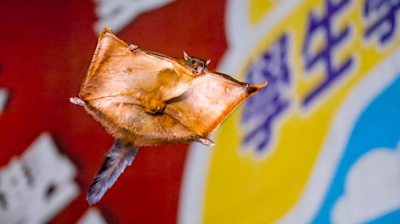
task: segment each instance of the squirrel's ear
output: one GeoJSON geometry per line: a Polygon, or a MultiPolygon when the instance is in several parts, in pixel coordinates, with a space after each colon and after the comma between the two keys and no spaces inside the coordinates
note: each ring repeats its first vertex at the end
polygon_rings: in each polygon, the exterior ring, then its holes
{"type": "Polygon", "coordinates": [[[206,65],[209,65],[211,61],[209,58],[206,62],[206,65]]]}
{"type": "Polygon", "coordinates": [[[184,51],[183,50],[184,59],[186,60],[190,60],[190,58],[186,52],[184,51]]]}

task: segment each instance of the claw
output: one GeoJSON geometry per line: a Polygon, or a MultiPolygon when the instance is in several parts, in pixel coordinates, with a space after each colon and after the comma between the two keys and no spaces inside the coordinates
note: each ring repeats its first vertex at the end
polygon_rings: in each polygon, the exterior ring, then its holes
{"type": "Polygon", "coordinates": [[[128,47],[128,48],[130,51],[134,51],[138,49],[139,47],[136,45],[130,44],[128,47]]]}
{"type": "Polygon", "coordinates": [[[83,100],[78,97],[72,97],[68,99],[70,100],[70,102],[76,105],[82,106],[86,106],[86,104],[83,100]]]}
{"type": "Polygon", "coordinates": [[[207,138],[198,138],[197,141],[205,145],[210,147],[214,146],[214,142],[211,140],[207,138]]]}

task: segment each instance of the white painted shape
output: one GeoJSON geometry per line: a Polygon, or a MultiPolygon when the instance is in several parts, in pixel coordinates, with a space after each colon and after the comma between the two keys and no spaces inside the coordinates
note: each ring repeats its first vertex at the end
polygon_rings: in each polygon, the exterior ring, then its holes
{"type": "Polygon", "coordinates": [[[67,157],[59,153],[49,134],[45,133],[39,136],[25,152],[20,159],[14,157],[9,165],[0,169],[0,193],[1,197],[0,204],[0,223],[7,223],[11,224],[18,223],[30,224],[45,223],[57,214],[73,200],[79,195],[79,189],[77,185],[74,181],[76,174],[76,168],[67,157]],[[53,189],[50,194],[49,189],[53,189]]]}
{"type": "Polygon", "coordinates": [[[89,208],[82,217],[78,220],[77,224],[107,224],[107,223],[104,219],[99,210],[95,208],[89,208]]]}
{"type": "Polygon", "coordinates": [[[2,88],[0,88],[0,113],[1,115],[2,111],[4,111],[6,103],[7,103],[8,95],[8,91],[6,89],[2,88]]]}
{"type": "Polygon", "coordinates": [[[212,148],[207,147],[199,144],[200,143],[195,143],[191,145],[190,150],[187,157],[183,176],[182,181],[182,189],[180,193],[180,198],[178,219],[178,223],[185,224],[198,224],[203,223],[202,218],[203,205],[204,195],[204,188],[205,190],[208,174],[208,164],[212,148]]]}
{"type": "Polygon", "coordinates": [[[338,111],[333,121],[325,143],[314,167],[310,175],[309,181],[299,201],[288,214],[281,219],[278,223],[293,224],[311,223],[322,203],[325,195],[330,185],[338,164],[343,154],[350,135],[357,120],[366,107],[370,104],[372,100],[396,79],[400,70],[400,65],[397,61],[400,55],[400,51],[397,51],[373,70],[356,86],[353,89],[338,111]]]}
{"type": "Polygon", "coordinates": [[[172,2],[174,0],[94,0],[96,7],[96,14],[99,19],[95,25],[95,32],[100,33],[105,26],[110,26],[114,32],[118,33],[131,22],[140,14],[163,6],[172,2]]]}
{"type": "Polygon", "coordinates": [[[389,149],[381,148],[375,149],[362,157],[352,167],[346,179],[345,189],[345,193],[336,203],[332,212],[333,223],[365,223],[389,212],[400,208],[400,140],[395,151],[389,149]]]}

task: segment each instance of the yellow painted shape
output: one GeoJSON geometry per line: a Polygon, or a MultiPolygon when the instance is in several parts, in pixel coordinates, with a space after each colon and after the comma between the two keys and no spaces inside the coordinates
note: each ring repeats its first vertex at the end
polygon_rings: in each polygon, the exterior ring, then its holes
{"type": "Polygon", "coordinates": [[[293,86],[292,105],[290,110],[279,123],[279,129],[274,134],[273,148],[265,155],[257,155],[252,151],[245,151],[240,148],[241,129],[240,124],[241,109],[232,114],[221,127],[216,140],[216,146],[213,151],[209,165],[209,175],[206,183],[203,219],[204,223],[273,223],[283,216],[294,206],[301,196],[319,153],[329,132],[330,126],[335,114],[351,91],[365,76],[376,65],[400,46],[400,37],[383,49],[378,49],[376,40],[366,41],[363,36],[364,27],[361,15],[361,1],[353,1],[350,9],[338,17],[339,28],[343,25],[348,24],[352,26],[352,39],[342,47],[338,49],[336,55],[339,61],[346,59],[349,55],[353,55],[355,59],[354,69],[347,75],[330,87],[326,93],[318,98],[318,102],[306,111],[302,111],[299,104],[305,95],[323,80],[323,69],[317,69],[308,76],[305,75],[301,58],[301,52],[310,8],[322,10],[322,1],[314,1],[310,0],[303,3],[266,34],[252,54],[244,57],[243,61],[247,61],[239,73],[243,75],[251,61],[279,37],[284,32],[290,32],[289,42],[291,69],[293,86]]]}
{"type": "Polygon", "coordinates": [[[272,0],[250,0],[248,1],[249,21],[251,26],[253,26],[259,23],[270,11],[274,9],[274,7],[279,1],[276,2],[272,0]]]}

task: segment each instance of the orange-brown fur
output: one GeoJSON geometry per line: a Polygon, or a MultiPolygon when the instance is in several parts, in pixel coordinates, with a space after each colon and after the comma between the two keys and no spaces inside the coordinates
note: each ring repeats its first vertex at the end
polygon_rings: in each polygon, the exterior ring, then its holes
{"type": "Polygon", "coordinates": [[[227,75],[205,70],[198,74],[194,74],[191,67],[184,64],[180,61],[161,54],[130,47],[124,42],[116,37],[107,27],[100,35],[95,53],[85,78],[81,85],[80,97],[86,104],[86,110],[116,138],[126,142],[130,142],[136,146],[170,143],[189,142],[202,138],[206,139],[237,106],[246,99],[264,87],[267,83],[259,85],[251,85],[239,81],[227,75]]]}

